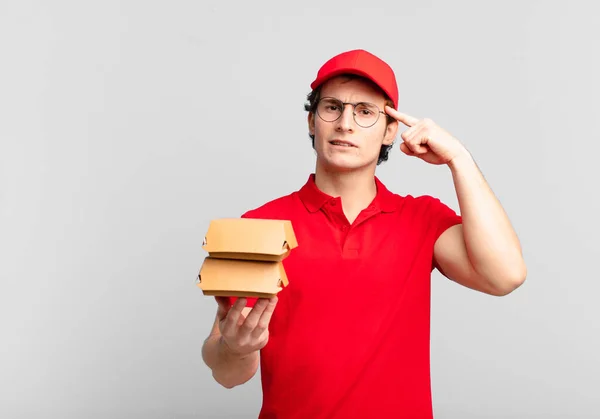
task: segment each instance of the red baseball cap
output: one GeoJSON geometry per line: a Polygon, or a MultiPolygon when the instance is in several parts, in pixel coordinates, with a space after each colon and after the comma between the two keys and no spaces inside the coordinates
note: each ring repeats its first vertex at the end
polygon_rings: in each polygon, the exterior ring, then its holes
{"type": "Polygon", "coordinates": [[[310,86],[313,90],[324,82],[333,77],[346,73],[354,74],[368,78],[381,88],[389,97],[393,101],[395,109],[397,108],[399,95],[395,75],[391,67],[378,57],[364,50],[358,49],[356,50],[347,51],[330,58],[319,70],[316,79],[312,82],[310,86]]]}

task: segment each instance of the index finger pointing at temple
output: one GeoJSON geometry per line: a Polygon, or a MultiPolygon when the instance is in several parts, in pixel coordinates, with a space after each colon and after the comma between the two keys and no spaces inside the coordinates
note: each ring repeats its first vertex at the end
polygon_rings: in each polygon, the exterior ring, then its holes
{"type": "Polygon", "coordinates": [[[385,107],[386,113],[387,113],[394,118],[406,125],[406,126],[411,127],[415,125],[419,120],[419,119],[398,111],[391,107],[387,106],[385,107]]]}

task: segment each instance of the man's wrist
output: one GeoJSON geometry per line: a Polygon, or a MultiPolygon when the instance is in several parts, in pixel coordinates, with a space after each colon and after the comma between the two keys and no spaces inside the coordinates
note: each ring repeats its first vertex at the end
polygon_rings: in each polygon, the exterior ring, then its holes
{"type": "Polygon", "coordinates": [[[465,148],[450,160],[447,165],[453,173],[454,172],[461,169],[461,168],[474,165],[475,163],[473,158],[466,148],[465,148]]]}

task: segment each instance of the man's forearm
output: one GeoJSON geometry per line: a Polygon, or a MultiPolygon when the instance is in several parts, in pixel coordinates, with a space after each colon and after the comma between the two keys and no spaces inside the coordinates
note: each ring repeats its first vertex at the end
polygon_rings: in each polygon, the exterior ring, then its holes
{"type": "Polygon", "coordinates": [[[228,389],[244,383],[251,379],[255,374],[258,368],[259,360],[259,350],[248,355],[241,357],[233,354],[229,352],[226,346],[221,340],[221,336],[211,336],[205,340],[202,349],[202,354],[204,361],[212,371],[212,374],[216,381],[228,389]]]}
{"type": "Polygon", "coordinates": [[[462,155],[455,158],[448,164],[451,170],[463,221],[463,234],[470,261],[476,272],[499,289],[512,289],[518,286],[525,280],[526,269],[519,240],[503,208],[487,183],[472,157],[467,151],[462,155]]]}

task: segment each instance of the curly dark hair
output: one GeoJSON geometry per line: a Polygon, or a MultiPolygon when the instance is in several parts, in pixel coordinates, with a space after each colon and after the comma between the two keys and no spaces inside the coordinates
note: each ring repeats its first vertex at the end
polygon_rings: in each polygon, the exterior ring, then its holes
{"type": "MultiPolygon", "coordinates": [[[[309,93],[307,96],[307,101],[304,106],[305,110],[310,113],[316,114],[316,110],[317,104],[321,96],[320,96],[322,85],[320,85],[309,93]]],[[[344,74],[343,76],[349,80],[358,79],[362,80],[372,85],[383,93],[385,98],[385,105],[389,106],[393,108],[394,104],[387,94],[384,93],[377,85],[367,78],[352,74],[344,74]]],[[[383,144],[381,148],[378,159],[377,164],[378,165],[388,160],[389,154],[394,144],[388,145],[383,144]]],[[[390,124],[396,120],[389,115],[386,114],[386,124],[390,124]]],[[[315,138],[314,135],[309,134],[310,140],[311,138],[313,150],[315,138]]]]}

